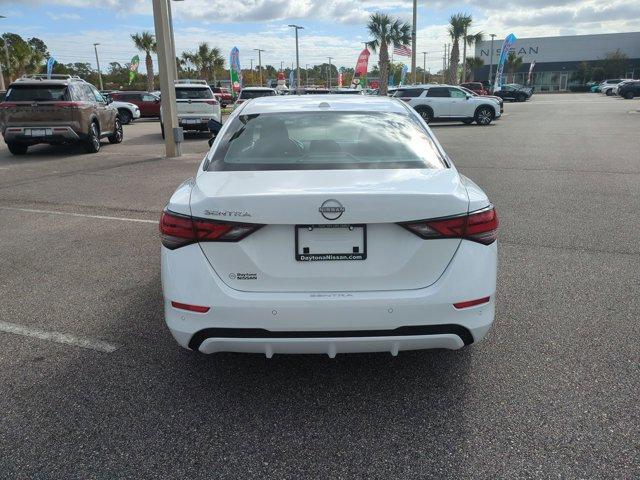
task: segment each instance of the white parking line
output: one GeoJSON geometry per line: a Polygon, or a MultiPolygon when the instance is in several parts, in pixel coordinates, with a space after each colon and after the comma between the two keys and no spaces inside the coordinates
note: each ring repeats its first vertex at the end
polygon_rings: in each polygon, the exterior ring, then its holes
{"type": "Polygon", "coordinates": [[[98,340],[90,339],[76,336],[71,334],[67,334],[58,332],[50,332],[7,322],[0,321],[0,332],[8,333],[30,337],[62,344],[70,345],[107,353],[112,353],[121,346],[98,340]]]}
{"type": "Polygon", "coordinates": [[[7,210],[24,212],[31,213],[49,214],[58,215],[63,215],[88,218],[110,220],[126,221],[133,222],[158,224],[157,220],[138,219],[132,218],[97,215],[83,214],[70,212],[66,212],[45,210],[10,207],[0,206],[0,209],[7,210]]]}

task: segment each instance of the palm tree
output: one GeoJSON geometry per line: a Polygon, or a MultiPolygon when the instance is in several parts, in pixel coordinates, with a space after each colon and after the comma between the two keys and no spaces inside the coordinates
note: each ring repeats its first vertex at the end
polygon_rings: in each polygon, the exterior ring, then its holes
{"type": "Polygon", "coordinates": [[[145,52],[146,56],[145,63],[146,61],[147,79],[147,91],[151,92],[151,91],[155,90],[154,85],[153,58],[152,60],[151,52],[157,52],[157,44],[153,34],[147,31],[142,31],[144,32],[132,34],[131,37],[136,48],[141,51],[145,52]]]}
{"type": "Polygon", "coordinates": [[[182,57],[183,62],[194,66],[200,78],[207,80],[213,79],[214,84],[216,82],[216,70],[224,67],[224,58],[221,56],[220,49],[216,47],[211,48],[207,42],[203,42],[199,44],[198,49],[194,52],[183,52],[182,57]]]}
{"type": "Polygon", "coordinates": [[[449,77],[449,81],[452,85],[457,83],[457,77],[458,65],[460,58],[460,50],[459,45],[460,39],[467,37],[467,31],[472,22],[472,17],[467,14],[457,13],[450,17],[449,35],[453,42],[450,56],[449,77]]]}
{"type": "Polygon", "coordinates": [[[411,33],[412,29],[409,24],[398,19],[394,19],[387,14],[379,13],[371,14],[367,28],[373,39],[367,43],[367,46],[379,54],[380,85],[379,94],[385,96],[387,95],[388,79],[389,55],[388,50],[389,46],[400,46],[409,44],[411,40],[411,33]]]}
{"type": "Polygon", "coordinates": [[[523,63],[523,58],[518,56],[517,56],[515,52],[511,51],[509,53],[505,63],[506,69],[508,73],[511,77],[511,81],[513,82],[515,73],[521,66],[523,63]]]}
{"type": "Polygon", "coordinates": [[[467,55],[467,46],[471,47],[475,44],[482,41],[484,37],[484,32],[477,32],[479,33],[465,35],[465,39],[463,51],[463,67],[461,75],[461,82],[466,81],[467,69],[467,63],[466,65],[467,58],[466,53],[467,55]]]}
{"type": "Polygon", "coordinates": [[[479,57],[468,57],[466,62],[467,70],[468,70],[467,74],[469,81],[473,81],[476,70],[481,68],[484,64],[484,60],[479,57]]]}

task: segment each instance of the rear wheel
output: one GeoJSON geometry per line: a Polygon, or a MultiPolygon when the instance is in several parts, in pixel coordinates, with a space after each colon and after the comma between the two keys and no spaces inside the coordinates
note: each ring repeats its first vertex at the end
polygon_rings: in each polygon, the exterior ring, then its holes
{"type": "Polygon", "coordinates": [[[630,91],[628,92],[624,95],[625,100],[626,99],[633,99],[634,97],[634,93],[630,91]]]}
{"type": "Polygon", "coordinates": [[[612,89],[607,89],[605,93],[607,97],[608,96],[612,96],[613,94],[613,93],[612,89]]]}
{"type": "Polygon", "coordinates": [[[85,152],[86,151],[89,153],[97,153],[100,149],[100,142],[99,131],[97,123],[95,121],[90,124],[88,136],[84,143],[85,152]]]}
{"type": "Polygon", "coordinates": [[[492,121],[494,117],[494,113],[493,109],[487,106],[482,106],[476,110],[474,118],[478,125],[489,125],[492,121]]]}
{"type": "Polygon", "coordinates": [[[14,155],[22,155],[26,154],[28,149],[28,145],[24,144],[16,143],[8,143],[7,145],[10,152],[14,155]]]}
{"type": "Polygon", "coordinates": [[[124,109],[120,109],[119,111],[119,115],[122,125],[127,125],[131,123],[132,119],[132,115],[128,110],[124,109]]]}
{"type": "Polygon", "coordinates": [[[433,119],[433,113],[431,109],[426,107],[418,107],[417,109],[416,107],[416,112],[421,116],[426,123],[430,123],[433,119]]]}
{"type": "Polygon", "coordinates": [[[115,120],[115,124],[114,133],[108,137],[109,142],[112,144],[118,144],[122,142],[123,138],[123,131],[122,124],[120,118],[117,117],[115,120]]]}
{"type": "Polygon", "coordinates": [[[516,97],[516,101],[519,102],[525,102],[527,98],[525,94],[520,94],[516,97]]]}

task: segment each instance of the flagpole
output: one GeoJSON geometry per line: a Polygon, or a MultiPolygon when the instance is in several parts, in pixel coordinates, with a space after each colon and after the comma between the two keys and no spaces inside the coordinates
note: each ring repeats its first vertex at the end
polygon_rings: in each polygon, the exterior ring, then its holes
{"type": "Polygon", "coordinates": [[[413,0],[413,16],[412,39],[411,66],[412,77],[413,81],[413,85],[417,82],[416,71],[416,39],[417,31],[416,33],[417,25],[417,0],[413,0]]]}

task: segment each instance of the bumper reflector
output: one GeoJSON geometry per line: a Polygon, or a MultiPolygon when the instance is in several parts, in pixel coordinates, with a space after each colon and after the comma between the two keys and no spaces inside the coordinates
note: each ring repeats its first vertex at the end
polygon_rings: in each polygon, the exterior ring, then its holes
{"type": "Polygon", "coordinates": [[[190,311],[198,313],[205,313],[209,311],[211,307],[192,305],[173,301],[172,300],[171,305],[175,308],[190,311]]]}
{"type": "Polygon", "coordinates": [[[461,302],[459,302],[452,305],[457,309],[462,309],[471,307],[487,303],[491,300],[489,296],[478,299],[461,302]]]}

